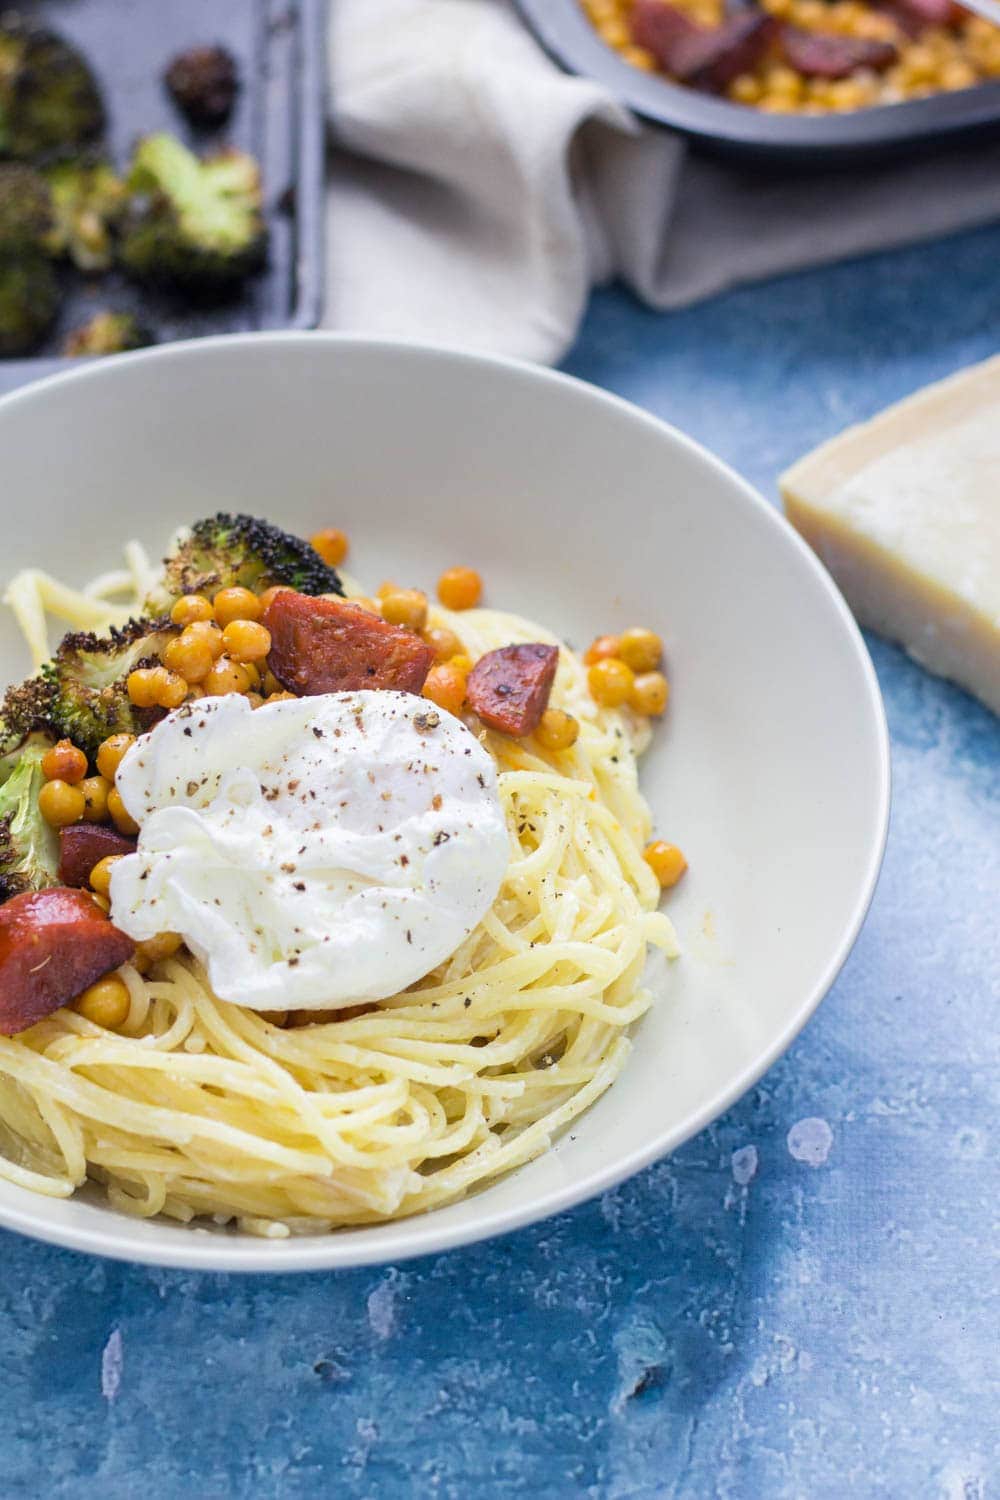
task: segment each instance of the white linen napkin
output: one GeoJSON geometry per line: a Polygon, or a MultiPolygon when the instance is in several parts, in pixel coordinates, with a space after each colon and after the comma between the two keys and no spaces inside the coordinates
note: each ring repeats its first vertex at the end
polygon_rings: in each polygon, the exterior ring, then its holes
{"type": "Polygon", "coordinates": [[[1000,218],[1000,144],[970,146],[965,152],[822,176],[762,173],[745,165],[692,155],[679,136],[641,125],[597,83],[562,73],[533,41],[507,0],[333,0],[329,35],[333,150],[328,213],[327,327],[434,341],[553,363],[572,344],[591,286],[618,276],[652,307],[674,309],[746,281],[941,234],[1000,218]]]}

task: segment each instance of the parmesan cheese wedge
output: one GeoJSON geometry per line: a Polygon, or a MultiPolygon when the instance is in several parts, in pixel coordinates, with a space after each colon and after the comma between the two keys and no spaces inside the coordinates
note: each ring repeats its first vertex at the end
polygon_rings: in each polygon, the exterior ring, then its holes
{"type": "Polygon", "coordinates": [[[965,687],[1000,714],[1000,360],[1000,356],[934,385],[830,441],[796,463],[779,480],[788,518],[827,565],[860,623],[903,645],[922,666],[965,687]]]}

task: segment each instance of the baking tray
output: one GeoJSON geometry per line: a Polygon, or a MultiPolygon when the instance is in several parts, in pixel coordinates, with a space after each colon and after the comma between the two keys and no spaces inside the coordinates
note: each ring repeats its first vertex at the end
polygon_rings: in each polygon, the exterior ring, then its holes
{"type": "Polygon", "coordinates": [[[550,55],[569,71],[598,80],[642,117],[678,130],[709,150],[752,157],[790,166],[846,165],[939,147],[1000,134],[1000,80],[963,90],[900,103],[829,115],[771,114],[704,94],[631,66],[601,40],[576,0],[514,0],[524,19],[550,55]]]}
{"type": "Polygon", "coordinates": [[[140,287],[115,271],[91,279],[67,270],[65,298],[53,332],[35,356],[0,361],[4,389],[76,363],[57,356],[65,334],[104,307],[135,312],[160,341],[258,329],[315,327],[322,312],[326,0],[178,0],[24,0],[23,5],[2,6],[37,20],[77,44],[99,79],[108,113],[106,136],[109,157],[122,168],[138,135],[167,129],[201,153],[228,143],[249,151],[260,161],[269,231],[268,265],[224,300],[193,306],[178,295],[140,287]],[[170,99],[161,79],[166,64],[175,54],[195,44],[222,42],[236,57],[241,85],[233,115],[220,131],[193,129],[170,99]]]}

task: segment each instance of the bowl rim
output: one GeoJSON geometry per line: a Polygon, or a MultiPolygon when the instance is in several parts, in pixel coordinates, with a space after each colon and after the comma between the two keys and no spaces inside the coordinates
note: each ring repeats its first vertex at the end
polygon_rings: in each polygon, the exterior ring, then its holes
{"type": "Polygon", "coordinates": [[[940,144],[957,135],[990,127],[1000,121],[1000,81],[987,81],[965,89],[830,115],[770,114],[672,82],[660,74],[646,73],[628,63],[600,39],[577,0],[514,0],[523,21],[547,53],[566,70],[604,85],[623,103],[647,119],[719,147],[809,164],[849,158],[874,149],[903,149],[940,144]]]}
{"type": "Polygon", "coordinates": [[[611,1189],[683,1145],[743,1096],[791,1045],[836,980],[860,933],[878,882],[889,829],[891,769],[888,724],[875,670],[860,630],[830,574],[776,507],[726,463],[669,423],[617,395],[571,375],[512,358],[479,354],[418,340],[375,338],[347,333],[282,331],[233,334],[186,340],[87,362],[78,368],[52,375],[0,397],[0,417],[57,389],[101,379],[110,371],[127,371],[145,364],[184,363],[225,349],[283,348],[289,352],[320,347],[351,353],[414,354],[431,360],[506,373],[547,386],[572,389],[586,400],[611,407],[679,446],[736,491],[761,521],[793,547],[844,628],[864,690],[864,706],[874,732],[877,784],[876,808],[858,890],[845,928],[821,971],[783,1028],[743,1071],[672,1129],[662,1132],[631,1153],[515,1207],[490,1211],[487,1186],[477,1196],[485,1210],[470,1224],[439,1227],[436,1212],[326,1234],[274,1240],[211,1234],[173,1224],[161,1243],[121,1244],[115,1225],[133,1222],[109,1208],[98,1226],[52,1225],[41,1211],[46,1200],[22,1188],[23,1208],[0,1205],[0,1226],[64,1248],[126,1262],[186,1270],[273,1274],[381,1265],[449,1250],[509,1233],[568,1210],[611,1189]]]}

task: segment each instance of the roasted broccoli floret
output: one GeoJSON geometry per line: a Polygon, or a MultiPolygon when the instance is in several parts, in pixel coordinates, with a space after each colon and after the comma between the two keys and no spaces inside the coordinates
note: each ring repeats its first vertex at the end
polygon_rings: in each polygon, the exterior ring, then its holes
{"type": "Polygon", "coordinates": [[[139,666],[159,666],[163,649],[172,636],[168,620],[147,618],[132,621],[102,638],[86,632],[65,635],[53,659],[42,668],[41,676],[51,690],[50,722],[57,737],[68,737],[92,758],[105,737],[120,732],[139,734],[146,732],[162,715],[159,709],[139,708],[130,701],[127,689],[128,674],[139,666]]]}
{"type": "Polygon", "coordinates": [[[64,341],[62,351],[64,355],[72,357],[106,355],[145,347],[155,341],[153,335],[130,313],[105,310],[96,314],[85,324],[71,332],[64,341]]]}
{"type": "Polygon", "coordinates": [[[14,356],[30,352],[51,328],[59,302],[58,282],[46,256],[46,241],[51,228],[51,200],[48,188],[42,176],[27,164],[15,162],[0,164],[0,356],[14,356]]]}
{"type": "Polygon", "coordinates": [[[40,343],[52,326],[60,300],[59,286],[52,266],[40,252],[23,252],[16,256],[0,254],[0,356],[15,356],[28,353],[40,343]]]}
{"type": "Polygon", "coordinates": [[[44,248],[52,223],[52,204],[49,189],[43,177],[31,167],[23,163],[10,162],[0,164],[0,255],[7,257],[26,251],[34,251],[44,248]]]}
{"type": "Polygon", "coordinates": [[[189,49],[174,58],[165,71],[164,79],[167,89],[180,109],[195,126],[215,128],[225,123],[231,113],[239,85],[236,64],[232,55],[222,46],[202,46],[189,49]]]}
{"type": "Polygon", "coordinates": [[[35,734],[21,745],[13,765],[0,788],[0,903],[26,891],[42,889],[57,883],[60,852],[58,836],[42,816],[38,807],[38,794],[45,780],[41,767],[42,757],[55,742],[48,734],[35,734]]]}
{"type": "Polygon", "coordinates": [[[253,157],[232,149],[202,161],[168,133],[145,137],[137,147],[125,182],[129,193],[122,231],[120,258],[127,271],[139,279],[218,289],[243,277],[263,264],[266,247],[266,228],[261,209],[259,169],[253,157]]]}
{"type": "Polygon", "coordinates": [[[75,148],[97,137],[103,129],[105,117],[100,91],[87,62],[77,50],[60,37],[17,16],[5,15],[0,22],[0,155],[24,159],[36,159],[57,151],[75,148]]]}
{"type": "Polygon", "coordinates": [[[33,734],[51,729],[51,685],[39,675],[8,688],[0,708],[0,785],[9,776],[17,761],[22,746],[33,734]]]}
{"type": "Polygon", "coordinates": [[[260,592],[279,583],[309,595],[344,593],[337,572],[325,564],[310,544],[264,521],[247,516],[221,513],[196,524],[189,535],[164,562],[163,586],[147,604],[147,610],[165,609],[181,594],[205,591],[213,595],[218,589],[238,585],[260,592]]]}
{"type": "Polygon", "coordinates": [[[115,250],[115,229],[125,207],[126,193],[124,185],[107,163],[76,159],[58,163],[46,170],[45,176],[51,198],[52,226],[46,240],[46,247],[52,255],[67,257],[83,272],[105,271],[113,264],[115,250]]]}

